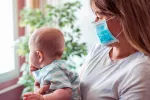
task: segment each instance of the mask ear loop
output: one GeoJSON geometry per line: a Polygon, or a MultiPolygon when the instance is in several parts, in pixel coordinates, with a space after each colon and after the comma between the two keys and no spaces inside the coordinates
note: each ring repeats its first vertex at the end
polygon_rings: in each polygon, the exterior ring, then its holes
{"type": "MultiPolygon", "coordinates": [[[[90,23],[95,26],[96,25],[100,23],[100,21],[96,22],[94,21],[90,23]]],[[[104,21],[108,21],[116,17],[114,16],[112,17],[110,17],[110,18],[106,20],[107,19],[101,20],[104,21]]]]}
{"type": "MultiPolygon", "coordinates": [[[[117,38],[123,31],[122,29],[116,37],[117,38]]],[[[119,39],[118,42],[119,44],[119,39]]]]}
{"type": "Polygon", "coordinates": [[[117,38],[123,31],[122,29],[116,37],[117,38]]]}
{"type": "Polygon", "coordinates": [[[105,21],[108,21],[116,17],[114,16],[112,17],[111,17],[105,21]]]}

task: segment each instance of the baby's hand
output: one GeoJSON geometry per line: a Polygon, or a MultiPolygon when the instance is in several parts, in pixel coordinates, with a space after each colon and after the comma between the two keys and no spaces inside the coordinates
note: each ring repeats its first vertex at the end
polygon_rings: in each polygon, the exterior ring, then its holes
{"type": "Polygon", "coordinates": [[[34,93],[38,93],[38,92],[40,88],[40,83],[36,81],[34,83],[34,93]]]}
{"type": "Polygon", "coordinates": [[[24,94],[23,96],[23,100],[44,100],[43,96],[42,95],[37,93],[37,94],[29,92],[29,93],[24,94]]]}
{"type": "Polygon", "coordinates": [[[34,85],[37,86],[39,89],[40,87],[40,83],[36,81],[35,80],[34,85]]]}
{"type": "Polygon", "coordinates": [[[33,73],[31,72],[35,71],[39,69],[35,67],[36,66],[30,65],[30,72],[33,73]]]}

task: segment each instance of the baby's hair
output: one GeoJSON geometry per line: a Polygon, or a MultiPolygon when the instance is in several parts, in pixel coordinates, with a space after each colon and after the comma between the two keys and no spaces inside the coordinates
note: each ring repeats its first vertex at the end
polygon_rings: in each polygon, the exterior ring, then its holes
{"type": "Polygon", "coordinates": [[[65,45],[63,33],[58,29],[54,28],[41,28],[37,30],[36,30],[31,37],[32,46],[33,44],[35,48],[40,51],[44,53],[42,54],[45,54],[45,56],[52,57],[57,57],[55,56],[59,57],[57,56],[61,57],[63,53],[65,45]]]}

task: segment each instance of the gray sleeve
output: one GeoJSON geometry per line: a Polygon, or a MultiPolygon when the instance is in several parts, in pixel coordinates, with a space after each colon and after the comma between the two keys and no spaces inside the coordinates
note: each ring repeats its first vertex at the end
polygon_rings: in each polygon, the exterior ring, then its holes
{"type": "Polygon", "coordinates": [[[150,100],[150,64],[141,64],[139,65],[132,70],[132,71],[124,81],[122,81],[122,83],[119,88],[119,100],[150,100]]]}
{"type": "Polygon", "coordinates": [[[101,48],[100,44],[95,44],[88,53],[89,54],[85,57],[87,58],[85,59],[83,64],[82,65],[81,69],[79,73],[80,73],[79,76],[81,77],[87,67],[86,67],[88,63],[88,61],[89,63],[91,59],[98,50],[99,49],[101,48]]]}

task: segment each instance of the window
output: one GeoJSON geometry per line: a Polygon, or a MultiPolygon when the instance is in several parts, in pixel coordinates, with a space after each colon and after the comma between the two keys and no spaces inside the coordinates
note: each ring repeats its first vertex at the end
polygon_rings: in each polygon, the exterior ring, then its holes
{"type": "Polygon", "coordinates": [[[3,0],[2,4],[1,2],[0,5],[0,36],[0,69],[0,83],[16,77],[19,75],[18,66],[18,61],[16,53],[14,46],[14,40],[16,39],[17,31],[17,13],[16,8],[17,10],[17,5],[16,5],[17,0],[3,0]]]}

